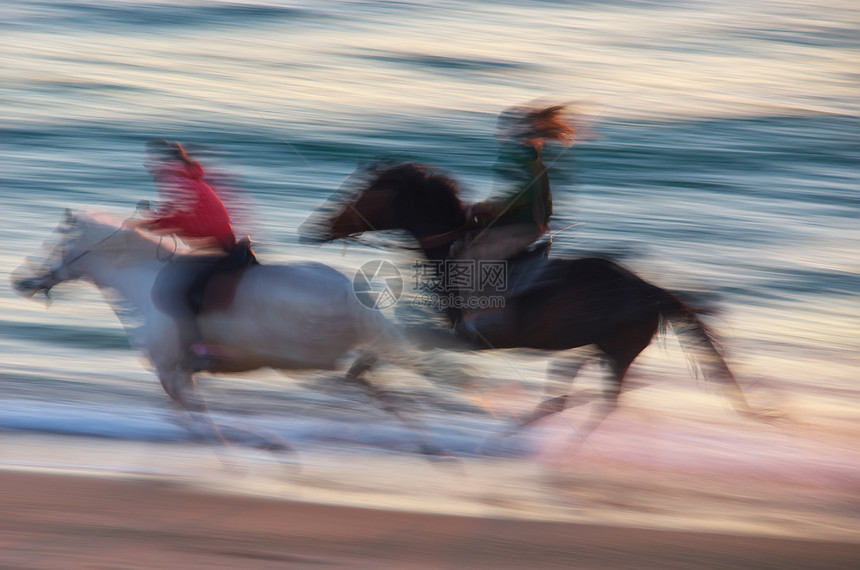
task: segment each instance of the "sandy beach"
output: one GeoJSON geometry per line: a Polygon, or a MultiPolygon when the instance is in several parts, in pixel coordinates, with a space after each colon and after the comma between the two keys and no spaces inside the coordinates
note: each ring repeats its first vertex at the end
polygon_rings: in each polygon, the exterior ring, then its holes
{"type": "Polygon", "coordinates": [[[648,530],[577,524],[432,515],[275,501],[203,492],[168,484],[87,477],[5,472],[0,475],[3,492],[0,510],[0,562],[3,568],[271,568],[298,567],[393,568],[793,568],[854,568],[860,557],[860,544],[648,530]]]}
{"type": "MultiPolygon", "coordinates": [[[[555,491],[548,491],[549,479],[535,480],[536,468],[467,461],[458,467],[434,467],[417,458],[382,457],[369,467],[341,461],[339,470],[311,456],[300,469],[248,460],[239,472],[215,458],[211,448],[118,444],[74,438],[47,446],[38,439],[3,438],[5,464],[0,475],[0,568],[54,569],[85,568],[381,568],[798,568],[855,568],[860,556],[860,542],[846,525],[815,533],[815,520],[791,530],[804,516],[789,514],[769,532],[715,532],[717,519],[727,517],[712,506],[737,510],[735,528],[743,527],[742,495],[714,497],[711,505],[704,499],[714,488],[682,489],[680,480],[670,482],[673,506],[675,517],[660,519],[656,491],[631,497],[622,477],[604,469],[565,478],[556,474],[555,491]],[[62,462],[64,449],[79,460],[78,468],[39,468],[34,450],[41,449],[62,462]],[[187,457],[186,473],[158,474],[159,457],[174,466],[178,457],[187,457]],[[123,472],[82,468],[86,463],[104,463],[107,456],[130,468],[123,472]],[[626,495],[641,510],[638,518],[625,511],[620,499],[626,495]],[[580,494],[576,510],[566,505],[563,490],[580,494]],[[569,511],[581,520],[547,520],[569,511]],[[30,450],[27,466],[14,458],[25,449],[30,450]],[[361,468],[382,474],[371,482],[361,468]],[[585,492],[591,496],[591,506],[583,502],[585,492]],[[608,524],[614,518],[628,524],[608,524]],[[483,486],[470,488],[479,479],[483,486]]],[[[854,508],[844,498],[810,494],[809,507],[826,510],[854,508]]],[[[779,520],[778,510],[757,513],[762,520],[779,520]]],[[[749,510],[761,509],[750,497],[749,510]]]]}

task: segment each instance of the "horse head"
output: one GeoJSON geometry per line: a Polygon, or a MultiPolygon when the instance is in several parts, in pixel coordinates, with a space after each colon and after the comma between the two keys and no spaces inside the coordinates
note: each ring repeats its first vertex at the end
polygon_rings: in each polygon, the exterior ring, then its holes
{"type": "Polygon", "coordinates": [[[93,215],[66,209],[63,217],[50,238],[43,244],[44,254],[29,257],[20,267],[13,271],[11,277],[13,288],[21,295],[31,297],[39,293],[49,294],[50,290],[59,283],[78,279],[84,276],[81,260],[93,252],[110,248],[113,238],[133,231],[123,227],[122,223],[111,219],[99,219],[93,215]]]}
{"type": "MultiPolygon", "coordinates": [[[[386,168],[374,168],[367,172],[353,193],[334,207],[326,205],[327,215],[313,217],[302,226],[304,231],[316,227],[316,241],[322,242],[353,237],[365,232],[400,229],[406,230],[418,238],[451,231],[462,226],[465,221],[464,208],[459,198],[459,190],[455,181],[446,175],[436,173],[427,167],[412,163],[408,163],[386,168]]],[[[309,237],[309,232],[303,231],[304,237],[309,237]]]]}
{"type": "Polygon", "coordinates": [[[38,293],[45,293],[46,297],[55,285],[70,278],[65,268],[69,252],[74,249],[80,230],[78,226],[78,215],[67,208],[62,219],[55,229],[51,237],[43,243],[43,254],[38,256],[31,256],[19,267],[12,272],[11,277],[13,287],[15,291],[24,296],[32,296],[38,293]]]}

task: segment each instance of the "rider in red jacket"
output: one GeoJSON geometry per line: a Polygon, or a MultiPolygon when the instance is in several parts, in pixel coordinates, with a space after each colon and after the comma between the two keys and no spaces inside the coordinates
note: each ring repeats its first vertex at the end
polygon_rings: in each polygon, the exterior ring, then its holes
{"type": "MultiPolygon", "coordinates": [[[[155,216],[148,221],[147,228],[158,233],[163,232],[175,233],[178,237],[187,239],[192,242],[200,242],[204,246],[215,246],[227,251],[236,245],[236,240],[226,208],[212,188],[203,181],[204,171],[201,165],[189,158],[182,147],[176,143],[168,143],[167,152],[157,161],[148,161],[147,168],[155,180],[160,194],[165,200],[160,206],[155,216]]],[[[151,143],[151,147],[159,143],[151,143]]]]}
{"type": "Polygon", "coordinates": [[[216,257],[206,256],[187,258],[180,262],[168,264],[156,279],[152,294],[156,306],[175,320],[179,333],[180,349],[185,355],[182,365],[192,371],[207,367],[212,360],[223,357],[221,349],[203,344],[197,320],[198,300],[191,299],[192,294],[200,293],[208,280],[216,271],[234,269],[254,260],[249,240],[237,241],[227,209],[215,192],[203,179],[204,171],[200,164],[189,157],[181,145],[162,140],[148,142],[145,166],[155,180],[160,195],[164,200],[156,211],[137,225],[154,232],[173,234],[191,245],[217,252],[216,257]]]}

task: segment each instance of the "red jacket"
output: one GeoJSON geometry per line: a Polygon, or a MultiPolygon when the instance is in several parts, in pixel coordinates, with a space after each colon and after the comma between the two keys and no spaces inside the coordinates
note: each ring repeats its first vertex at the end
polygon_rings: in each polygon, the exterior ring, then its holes
{"type": "Polygon", "coordinates": [[[157,216],[148,224],[154,229],[162,229],[174,231],[179,237],[198,238],[212,238],[225,250],[235,245],[236,241],[229,216],[223,203],[209,185],[202,180],[204,173],[203,168],[198,165],[187,165],[180,163],[173,163],[164,167],[154,176],[161,196],[167,200],[160,205],[157,216]]]}

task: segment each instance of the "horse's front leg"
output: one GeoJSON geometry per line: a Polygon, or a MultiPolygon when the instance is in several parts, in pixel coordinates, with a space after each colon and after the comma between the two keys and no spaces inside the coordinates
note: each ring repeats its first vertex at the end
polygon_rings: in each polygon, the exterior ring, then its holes
{"type": "Polygon", "coordinates": [[[183,415],[182,425],[195,437],[206,440],[211,440],[211,434],[202,435],[196,428],[199,419],[202,419],[216,439],[228,446],[228,442],[208,412],[208,408],[198,389],[192,374],[178,366],[173,366],[168,368],[157,367],[158,376],[163,388],[173,402],[179,405],[187,415],[183,415]]]}
{"type": "Polygon", "coordinates": [[[146,320],[145,331],[145,352],[153,366],[164,390],[170,398],[184,410],[188,412],[207,412],[207,407],[199,393],[191,371],[185,365],[184,359],[188,357],[181,348],[179,331],[176,322],[166,314],[156,310],[153,306],[146,320]]]}
{"type": "Polygon", "coordinates": [[[159,379],[163,388],[172,401],[178,404],[185,410],[189,412],[201,412],[206,413],[208,410],[204,400],[198,390],[192,374],[178,366],[157,366],[156,368],[159,379]]]}
{"type": "Polygon", "coordinates": [[[228,447],[231,441],[252,442],[255,447],[274,452],[290,452],[294,450],[289,443],[277,437],[273,438],[240,427],[232,426],[219,427],[209,412],[208,407],[199,390],[192,374],[180,366],[175,365],[168,367],[156,367],[159,379],[166,393],[182,409],[181,424],[193,437],[205,441],[217,441],[228,447]]]}

